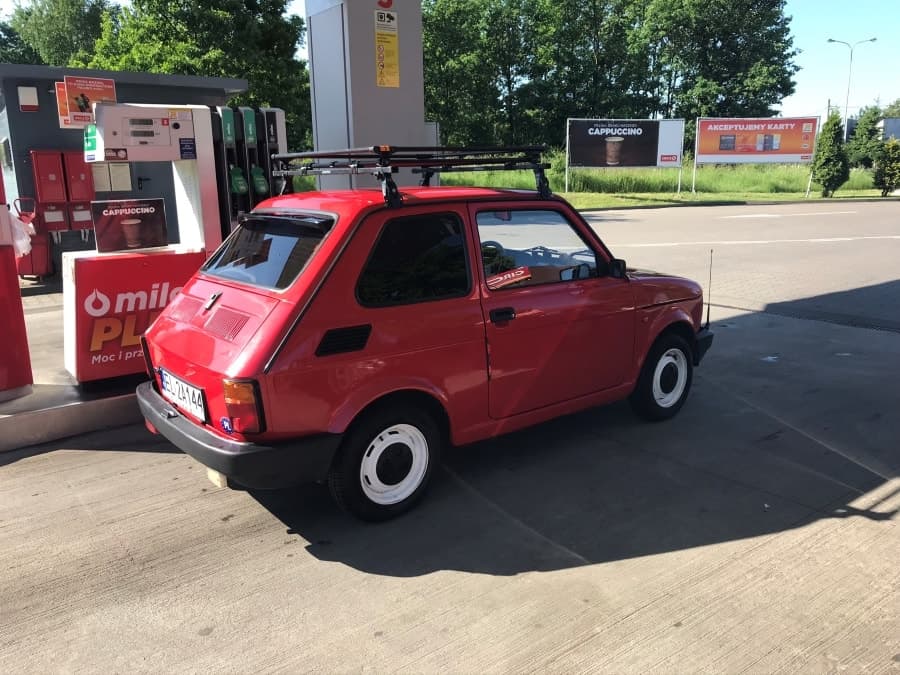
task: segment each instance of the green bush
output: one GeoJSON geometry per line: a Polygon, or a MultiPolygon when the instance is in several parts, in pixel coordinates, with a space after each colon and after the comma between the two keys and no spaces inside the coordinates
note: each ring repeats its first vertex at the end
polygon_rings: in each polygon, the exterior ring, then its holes
{"type": "Polygon", "coordinates": [[[849,180],[850,175],[849,164],[843,141],[843,126],[838,113],[833,110],[821,130],[812,167],[813,180],[822,187],[822,197],[828,197],[833,196],[836,190],[849,180]]]}
{"type": "Polygon", "coordinates": [[[876,106],[864,108],[859,118],[857,126],[846,146],[847,154],[851,167],[857,167],[872,168],[876,162],[882,149],[881,131],[877,126],[882,117],[880,108],[876,106]]]}
{"type": "Polygon", "coordinates": [[[292,176],[293,190],[296,193],[308,191],[313,191],[317,189],[315,176],[292,176]]]}
{"type": "Polygon", "coordinates": [[[880,158],[876,162],[873,180],[874,186],[882,191],[882,196],[887,196],[892,192],[900,188],[900,143],[896,138],[892,138],[884,144],[880,158]]]}

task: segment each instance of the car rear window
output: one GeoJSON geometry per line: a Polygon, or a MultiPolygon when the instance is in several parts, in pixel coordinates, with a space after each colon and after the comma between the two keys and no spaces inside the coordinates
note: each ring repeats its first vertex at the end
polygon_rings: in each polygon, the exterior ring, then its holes
{"type": "Polygon", "coordinates": [[[276,290],[287,288],[299,275],[334,222],[331,218],[312,215],[283,216],[251,215],[242,219],[239,225],[201,269],[206,274],[276,290]]]}

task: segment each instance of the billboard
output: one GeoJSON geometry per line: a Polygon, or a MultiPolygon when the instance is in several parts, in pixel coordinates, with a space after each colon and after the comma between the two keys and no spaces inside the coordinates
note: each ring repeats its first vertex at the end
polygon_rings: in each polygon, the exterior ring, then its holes
{"type": "Polygon", "coordinates": [[[684,132],[684,119],[665,120],[569,119],[567,126],[568,164],[572,167],[598,168],[613,167],[681,167],[684,132]]]}
{"type": "Polygon", "coordinates": [[[800,163],[811,162],[814,154],[819,117],[798,117],[794,118],[701,118],[697,119],[696,163],[800,163]]]}
{"type": "Polygon", "coordinates": [[[67,284],[64,296],[64,316],[65,326],[64,359],[66,368],[79,383],[140,373],[145,370],[140,337],[196,270],[205,262],[205,252],[174,252],[166,250],[148,251],[100,256],[78,253],[64,269],[67,284]]]}
{"type": "Polygon", "coordinates": [[[93,122],[92,104],[96,102],[116,102],[115,80],[103,78],[72,76],[65,76],[61,88],[57,82],[56,92],[61,128],[82,128],[93,122]]]}
{"type": "Polygon", "coordinates": [[[167,237],[164,200],[160,198],[147,199],[96,201],[90,202],[98,252],[108,252],[123,251],[140,248],[167,246],[167,237]]]}

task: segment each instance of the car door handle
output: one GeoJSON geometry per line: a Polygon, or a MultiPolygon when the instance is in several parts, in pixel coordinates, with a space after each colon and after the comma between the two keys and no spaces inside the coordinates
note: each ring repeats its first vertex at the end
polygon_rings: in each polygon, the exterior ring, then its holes
{"type": "Polygon", "coordinates": [[[496,323],[506,322],[516,318],[516,310],[512,307],[503,307],[490,310],[489,314],[491,322],[496,323]]]}

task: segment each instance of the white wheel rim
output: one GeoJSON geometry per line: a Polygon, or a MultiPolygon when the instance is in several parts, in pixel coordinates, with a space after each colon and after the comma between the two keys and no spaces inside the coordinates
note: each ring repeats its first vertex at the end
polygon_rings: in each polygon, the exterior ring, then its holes
{"type": "Polygon", "coordinates": [[[398,503],[410,497],[421,484],[427,471],[429,458],[428,444],[424,435],[417,427],[406,424],[397,424],[389,427],[375,436],[364,453],[360,467],[360,485],[365,496],[374,503],[381,505],[390,505],[398,503]],[[385,463],[392,460],[392,455],[403,455],[404,464],[411,459],[408,472],[396,482],[384,482],[385,463]],[[382,460],[382,472],[379,476],[379,464],[382,460]]]}
{"type": "Polygon", "coordinates": [[[653,377],[653,394],[656,404],[662,408],[670,408],[680,400],[685,390],[687,382],[688,367],[686,355],[680,349],[671,348],[662,355],[656,365],[653,377]],[[673,387],[664,386],[664,376],[667,381],[666,385],[670,384],[671,374],[674,367],[675,381],[673,387]]]}

